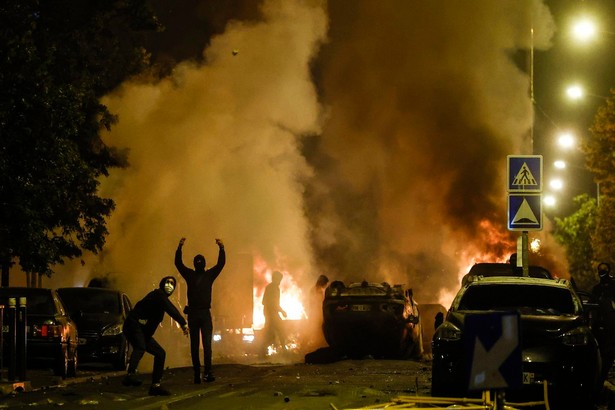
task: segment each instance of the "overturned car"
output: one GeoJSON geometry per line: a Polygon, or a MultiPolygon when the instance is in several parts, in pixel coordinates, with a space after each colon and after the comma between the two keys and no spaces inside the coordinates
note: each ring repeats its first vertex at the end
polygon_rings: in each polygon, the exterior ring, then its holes
{"type": "Polygon", "coordinates": [[[323,305],[323,330],[325,338],[330,347],[342,354],[352,358],[358,358],[369,355],[379,358],[407,358],[421,353],[422,346],[418,307],[412,297],[412,289],[404,289],[401,284],[392,286],[387,283],[373,283],[365,281],[346,286],[342,281],[335,281],[326,289],[323,305]]]}

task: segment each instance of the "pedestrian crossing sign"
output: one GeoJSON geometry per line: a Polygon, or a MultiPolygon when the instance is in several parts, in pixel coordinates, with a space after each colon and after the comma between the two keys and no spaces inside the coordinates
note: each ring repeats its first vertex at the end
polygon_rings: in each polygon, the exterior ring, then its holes
{"type": "Polygon", "coordinates": [[[508,229],[512,231],[531,231],[542,230],[543,225],[542,216],[542,194],[525,193],[523,194],[508,194],[508,229]]]}
{"type": "Polygon", "coordinates": [[[516,156],[510,155],[507,158],[507,187],[509,192],[542,192],[542,181],[543,159],[542,155],[520,155],[516,156]]]}

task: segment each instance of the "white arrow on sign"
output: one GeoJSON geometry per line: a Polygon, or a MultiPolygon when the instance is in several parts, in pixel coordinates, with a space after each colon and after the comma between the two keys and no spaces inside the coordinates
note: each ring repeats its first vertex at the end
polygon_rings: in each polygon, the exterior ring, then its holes
{"type": "Polygon", "coordinates": [[[470,379],[470,385],[477,389],[483,386],[487,385],[491,388],[504,388],[509,386],[499,370],[499,368],[510,355],[518,347],[518,318],[512,315],[502,316],[502,335],[496,342],[488,352],[478,337],[476,337],[470,379]]]}

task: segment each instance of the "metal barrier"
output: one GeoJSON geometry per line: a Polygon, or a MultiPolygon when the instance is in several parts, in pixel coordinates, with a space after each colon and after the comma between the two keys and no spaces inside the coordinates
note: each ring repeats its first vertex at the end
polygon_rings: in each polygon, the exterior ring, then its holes
{"type": "MultiPolygon", "coordinates": [[[[540,406],[546,410],[550,410],[548,399],[548,380],[543,381],[543,400],[530,402],[516,403],[506,402],[503,396],[495,392],[492,399],[492,392],[488,390],[482,392],[482,398],[457,398],[441,397],[419,396],[401,396],[388,403],[382,403],[365,407],[355,408],[345,410],[384,409],[433,408],[457,408],[465,410],[519,410],[522,408],[540,406]]],[[[332,404],[330,404],[332,410],[339,410],[332,404]]]]}

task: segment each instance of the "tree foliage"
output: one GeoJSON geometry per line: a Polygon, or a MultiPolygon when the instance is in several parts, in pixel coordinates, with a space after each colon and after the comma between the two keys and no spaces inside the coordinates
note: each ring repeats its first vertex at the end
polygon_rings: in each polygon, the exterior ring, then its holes
{"type": "Polygon", "coordinates": [[[603,261],[613,263],[615,255],[615,90],[611,90],[611,95],[606,101],[604,105],[599,108],[590,129],[591,133],[586,138],[582,147],[585,154],[587,167],[594,174],[595,180],[599,185],[599,203],[596,222],[595,232],[591,239],[594,252],[594,262],[598,263],[603,261]]]}
{"type": "Polygon", "coordinates": [[[557,241],[564,246],[569,266],[569,270],[577,285],[580,289],[590,290],[595,283],[595,276],[592,265],[593,251],[591,239],[594,232],[596,217],[596,199],[590,198],[588,194],[583,194],[574,198],[574,201],[578,208],[574,213],[562,219],[555,217],[555,226],[554,235],[557,241]]]}
{"type": "Polygon", "coordinates": [[[113,200],[98,196],[99,178],[107,176],[109,168],[126,165],[125,154],[105,144],[99,135],[102,128],[109,129],[116,119],[98,100],[128,77],[139,72],[147,63],[147,56],[140,44],[140,33],[157,28],[157,22],[146,6],[145,0],[20,0],[4,2],[0,6],[0,261],[2,267],[2,285],[7,285],[8,267],[18,260],[23,271],[51,274],[53,265],[81,255],[83,249],[95,252],[101,250],[107,233],[106,220],[114,208],[113,200]]]}

